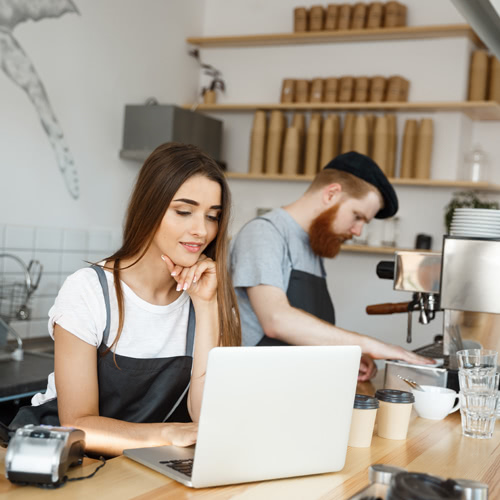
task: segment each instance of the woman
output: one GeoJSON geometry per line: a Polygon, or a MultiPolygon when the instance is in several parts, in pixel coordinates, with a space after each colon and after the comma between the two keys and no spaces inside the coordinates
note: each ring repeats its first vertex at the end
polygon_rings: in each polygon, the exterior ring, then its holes
{"type": "Polygon", "coordinates": [[[38,414],[40,423],[58,423],[44,417],[45,409],[57,407],[61,425],[76,427],[86,431],[86,449],[92,453],[119,454],[126,448],[168,445],[188,446],[195,443],[208,353],[215,346],[235,346],[241,343],[238,308],[227,269],[227,233],[231,200],[228,187],[222,172],[214,160],[193,146],[171,143],[159,146],[148,158],[141,170],[128,207],[122,247],[99,265],[82,269],[67,278],[49,314],[50,332],[55,342],[55,372],[49,378],[47,393],[34,396],[32,411],[38,414]]]}

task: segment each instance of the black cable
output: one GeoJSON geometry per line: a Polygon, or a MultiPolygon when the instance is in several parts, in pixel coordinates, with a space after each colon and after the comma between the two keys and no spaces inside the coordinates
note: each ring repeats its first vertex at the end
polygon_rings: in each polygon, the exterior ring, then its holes
{"type": "MultiPolygon", "coordinates": [[[[24,483],[22,484],[34,486],[44,489],[55,489],[59,488],[63,486],[68,482],[73,481],[77,481],[86,479],[91,478],[106,464],[106,459],[102,456],[100,456],[99,459],[102,463],[96,467],[96,469],[90,474],[86,476],[82,476],[73,478],[69,478],[66,474],[58,483],[24,483]]],[[[84,457],[88,458],[85,454],[84,457]]]]}
{"type": "Polygon", "coordinates": [[[11,438],[15,433],[15,431],[11,429],[7,426],[1,422],[0,423],[0,446],[4,447],[8,447],[7,446],[11,438]]]}
{"type": "Polygon", "coordinates": [[[94,476],[100,469],[106,465],[106,459],[102,456],[100,456],[99,459],[102,463],[98,466],[96,468],[92,473],[86,476],[82,476],[73,478],[68,478],[67,481],[76,481],[90,478],[94,476]]]}

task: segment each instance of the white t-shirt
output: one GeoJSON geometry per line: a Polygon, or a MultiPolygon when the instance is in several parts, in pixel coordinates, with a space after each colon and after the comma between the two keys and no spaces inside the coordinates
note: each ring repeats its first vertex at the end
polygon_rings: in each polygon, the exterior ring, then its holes
{"type": "MultiPolygon", "coordinates": [[[[124,297],[125,315],[124,327],[116,347],[116,354],[136,358],[159,358],[180,356],[185,355],[190,300],[187,293],[183,292],[179,298],[169,305],[153,305],[140,298],[122,281],[121,283],[124,297]]],[[[106,311],[102,288],[95,270],[90,268],[84,268],[67,277],[49,313],[49,335],[53,337],[55,323],[85,342],[97,347],[101,344],[106,323],[106,311]]],[[[111,272],[105,271],[109,290],[111,323],[107,345],[111,345],[117,335],[118,321],[118,307],[114,284],[114,278],[111,272]]],[[[48,384],[46,392],[36,394],[32,399],[32,405],[38,405],[56,397],[54,373],[48,376],[48,384]]]]}

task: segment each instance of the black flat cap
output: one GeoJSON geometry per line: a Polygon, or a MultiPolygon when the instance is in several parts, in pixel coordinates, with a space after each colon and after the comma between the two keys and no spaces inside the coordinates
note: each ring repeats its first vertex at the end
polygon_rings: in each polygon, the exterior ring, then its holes
{"type": "Polygon", "coordinates": [[[327,169],[335,169],[349,173],[373,185],[380,193],[384,201],[384,207],[374,216],[380,220],[395,215],[398,209],[398,201],[396,193],[386,176],[377,164],[369,157],[359,153],[352,151],[337,156],[328,163],[324,168],[327,169]]]}

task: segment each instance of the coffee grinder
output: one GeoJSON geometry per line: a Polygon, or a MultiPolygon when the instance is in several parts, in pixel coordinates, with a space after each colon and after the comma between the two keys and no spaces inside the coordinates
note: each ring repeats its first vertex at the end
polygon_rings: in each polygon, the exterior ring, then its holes
{"type": "Polygon", "coordinates": [[[366,308],[367,314],[390,314],[404,312],[408,314],[407,341],[411,343],[413,312],[418,312],[418,321],[422,324],[427,324],[435,318],[437,311],[443,311],[443,333],[436,338],[434,343],[417,349],[413,352],[438,360],[437,365],[414,365],[394,360],[386,361],[384,387],[408,390],[406,385],[398,376],[411,379],[422,385],[433,385],[458,389],[457,364],[455,352],[471,344],[470,340],[464,345],[463,337],[467,339],[481,339],[481,344],[472,341],[472,345],[487,349],[500,350],[500,336],[492,332],[492,315],[500,314],[500,239],[493,239],[451,236],[446,235],[443,240],[443,252],[395,251],[395,261],[382,261],[377,266],[377,275],[382,279],[391,279],[395,290],[414,293],[410,302],[371,305],[366,308]],[[488,313],[489,319],[486,325],[470,323],[471,313],[488,313]],[[478,335],[480,329],[489,330],[486,334],[478,335]]]}

